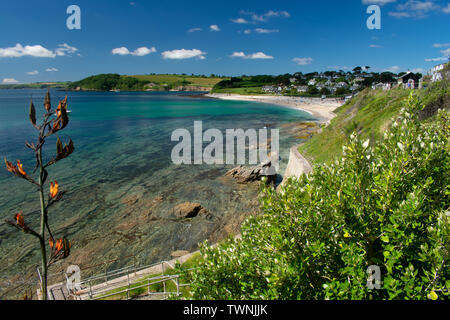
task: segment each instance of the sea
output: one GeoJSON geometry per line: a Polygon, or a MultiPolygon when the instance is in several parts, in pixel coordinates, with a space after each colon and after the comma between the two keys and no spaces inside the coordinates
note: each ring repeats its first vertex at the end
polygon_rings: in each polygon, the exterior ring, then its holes
{"type": "MultiPolygon", "coordinates": [[[[280,129],[279,142],[280,176],[286,167],[291,146],[302,141],[292,131],[292,125],[305,121],[316,121],[311,115],[300,110],[264,103],[211,99],[192,92],[68,92],[51,89],[50,93],[53,107],[67,95],[70,122],[64,130],[48,139],[44,147],[44,161],[53,159],[56,149],[56,135],[65,143],[71,138],[76,149],[72,155],[48,168],[47,192],[49,182],[57,180],[61,190],[66,191],[62,200],[49,209],[49,222],[56,237],[67,237],[71,242],[71,256],[50,267],[50,274],[57,274],[69,265],[80,265],[82,277],[122,267],[130,264],[147,265],[172,258],[175,251],[195,251],[203,240],[212,243],[223,240],[239,232],[239,227],[247,216],[260,213],[258,197],[259,184],[243,185],[223,175],[236,165],[174,164],[171,158],[172,150],[177,143],[170,138],[175,129],[185,129],[194,134],[194,121],[202,121],[203,131],[213,128],[219,129],[225,135],[225,129],[280,129]],[[184,202],[198,203],[208,210],[208,215],[189,219],[175,219],[172,208],[184,202]]],[[[0,169],[0,299],[20,295],[26,286],[35,286],[40,258],[37,239],[5,224],[4,219],[13,220],[16,213],[22,212],[28,225],[37,230],[39,223],[39,197],[35,186],[22,179],[15,177],[5,169],[0,169]]],[[[0,157],[13,162],[20,160],[25,171],[32,176],[35,163],[34,153],[25,146],[25,142],[36,143],[37,130],[31,126],[28,115],[31,98],[35,104],[38,123],[44,112],[43,102],[46,90],[36,89],[17,89],[13,90],[0,90],[0,157]]]]}

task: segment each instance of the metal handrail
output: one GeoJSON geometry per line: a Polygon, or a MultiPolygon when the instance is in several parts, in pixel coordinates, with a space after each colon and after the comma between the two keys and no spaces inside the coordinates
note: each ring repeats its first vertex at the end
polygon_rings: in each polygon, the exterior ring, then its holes
{"type": "MultiPolygon", "coordinates": [[[[107,270],[103,273],[86,278],[78,283],[80,290],[76,291],[68,286],[68,275],[64,271],[48,275],[49,279],[58,276],[62,277],[62,281],[61,286],[65,282],[70,297],[77,299],[81,299],[85,298],[92,299],[99,299],[98,295],[104,293],[126,286],[125,289],[106,296],[105,297],[117,295],[123,293],[127,293],[127,299],[130,298],[129,293],[133,290],[144,287],[148,287],[148,294],[169,294],[166,290],[166,281],[172,281],[177,286],[177,292],[170,292],[170,294],[179,294],[181,287],[189,286],[191,284],[179,284],[179,275],[196,268],[186,269],[175,275],[165,275],[167,268],[175,269],[174,265],[168,261],[164,260],[150,265],[138,266],[135,262],[132,266],[127,266],[109,271],[107,270]],[[162,274],[163,275],[135,281],[129,276],[134,273],[135,278],[138,272],[160,265],[162,274]],[[156,283],[163,283],[163,292],[155,293],[150,293],[150,286],[156,283]],[[127,278],[121,281],[122,276],[127,278]],[[153,280],[157,280],[156,282],[150,283],[153,280]],[[143,285],[133,286],[140,283],[143,285]],[[101,285],[105,283],[105,288],[101,285]]],[[[38,266],[38,276],[41,277],[39,268],[38,266]]],[[[39,278],[40,285],[42,282],[41,278],[39,278]]],[[[143,277],[146,273],[145,271],[142,275],[143,277]]]]}
{"type": "Polygon", "coordinates": [[[104,292],[110,292],[116,288],[111,288],[105,289],[94,294],[94,296],[90,296],[91,299],[96,300],[102,299],[113,296],[121,294],[126,293],[127,299],[131,298],[130,297],[130,292],[137,289],[146,287],[148,288],[147,295],[162,294],[166,295],[169,294],[174,294],[179,295],[179,290],[180,286],[179,281],[179,275],[162,275],[164,276],[155,277],[148,279],[143,280],[132,283],[133,282],[128,282],[126,289],[116,292],[104,295],[97,296],[95,297],[96,294],[100,294],[104,292]],[[174,281],[177,287],[177,292],[168,292],[165,290],[162,292],[150,292],[150,286],[159,283],[164,283],[168,281],[174,281]],[[138,283],[143,283],[143,284],[136,286],[131,287],[131,285],[138,283]],[[151,280],[157,280],[155,279],[159,279],[159,280],[151,282],[151,280]]]}

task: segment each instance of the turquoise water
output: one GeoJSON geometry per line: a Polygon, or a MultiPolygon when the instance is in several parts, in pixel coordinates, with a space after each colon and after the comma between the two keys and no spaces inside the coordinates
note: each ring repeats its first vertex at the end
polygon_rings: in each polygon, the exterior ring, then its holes
{"type": "MultiPolygon", "coordinates": [[[[311,116],[304,112],[267,104],[209,99],[178,93],[148,93],[128,92],[112,93],[51,91],[53,105],[67,93],[70,112],[70,124],[59,136],[64,141],[70,136],[74,142],[75,152],[68,158],[49,168],[49,180],[57,180],[62,188],[68,191],[63,201],[51,209],[49,219],[58,235],[65,235],[73,241],[72,254],[67,260],[52,267],[55,272],[69,264],[78,264],[85,267],[107,260],[120,259],[120,261],[108,264],[109,269],[131,262],[130,254],[142,265],[170,258],[171,251],[180,250],[196,250],[198,242],[204,240],[217,241],[238,230],[238,226],[247,215],[257,213],[257,186],[242,186],[222,176],[231,166],[207,165],[173,165],[170,158],[172,148],[177,144],[170,139],[172,131],[178,128],[187,128],[192,134],[194,121],[203,120],[203,130],[218,128],[224,133],[226,129],[240,128],[245,129],[280,128],[281,173],[286,166],[290,145],[300,142],[282,127],[287,123],[311,120],[311,116]],[[208,219],[198,217],[188,221],[174,221],[171,210],[174,206],[185,201],[198,202],[211,211],[212,217],[208,219]]],[[[0,158],[7,157],[11,162],[21,159],[27,173],[33,169],[33,154],[24,146],[24,141],[34,142],[35,129],[30,125],[28,118],[29,99],[33,97],[38,117],[42,114],[45,90],[0,90],[0,158]]],[[[35,239],[10,228],[0,222],[0,278],[15,276],[32,277],[39,258],[35,239]]],[[[38,196],[31,184],[13,177],[3,168],[0,172],[0,218],[13,217],[16,212],[23,211],[27,222],[37,229],[38,217],[38,196]]],[[[55,151],[55,138],[50,138],[44,149],[49,160],[55,151]]],[[[3,292],[0,280],[0,299],[3,292]]]]}

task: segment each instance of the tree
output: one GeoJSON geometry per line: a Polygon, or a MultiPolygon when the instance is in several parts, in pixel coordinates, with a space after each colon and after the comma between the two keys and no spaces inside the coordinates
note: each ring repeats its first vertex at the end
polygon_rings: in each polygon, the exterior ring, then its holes
{"type": "Polygon", "coordinates": [[[360,74],[362,70],[362,67],[358,66],[359,67],[355,67],[353,70],[353,72],[357,73],[355,74],[360,74]]]}
{"type": "Polygon", "coordinates": [[[345,146],[343,155],[326,164],[318,165],[311,173],[289,181],[277,191],[273,187],[263,186],[261,214],[250,217],[241,228],[241,239],[233,238],[215,247],[201,246],[202,259],[193,273],[192,288],[194,299],[220,299],[224,300],[261,299],[305,300],[344,299],[368,300],[385,299],[448,299],[450,279],[449,259],[450,219],[449,215],[450,155],[448,151],[448,140],[450,136],[449,113],[441,110],[432,122],[420,122],[419,116],[423,108],[414,98],[410,98],[399,116],[394,118],[392,126],[379,141],[362,140],[354,132],[345,146]],[[380,267],[381,277],[378,290],[368,287],[368,266],[380,267]]]}
{"type": "Polygon", "coordinates": [[[329,89],[325,87],[324,87],[320,90],[320,94],[323,95],[330,95],[331,93],[329,89]]]}
{"type": "Polygon", "coordinates": [[[25,233],[33,236],[38,239],[40,246],[42,271],[41,278],[41,290],[43,299],[47,300],[47,271],[49,266],[56,262],[69,256],[70,252],[70,243],[66,237],[61,237],[56,240],[48,222],[48,214],[49,210],[53,205],[61,200],[66,191],[61,191],[57,181],[50,182],[47,200],[44,193],[44,188],[48,178],[47,168],[66,158],[71,155],[74,150],[73,141],[69,138],[68,144],[63,145],[58,136],[56,143],[56,155],[49,162],[44,162],[43,155],[43,147],[49,137],[64,129],[69,122],[67,111],[67,96],[60,101],[56,109],[52,109],[49,90],[47,92],[44,102],[45,111],[42,122],[39,126],[36,121],[36,111],[32,100],[30,103],[29,118],[32,125],[38,132],[38,136],[36,144],[27,142],[26,145],[33,152],[36,159],[36,165],[33,173],[38,170],[38,177],[37,181],[29,174],[25,170],[20,160],[17,160],[17,166],[10,162],[5,158],[6,169],[17,177],[23,179],[36,186],[39,195],[40,215],[40,226],[39,231],[35,231],[30,227],[25,218],[27,215],[22,212],[16,213],[13,220],[4,220],[8,225],[12,226],[25,233]],[[46,230],[48,231],[49,258],[47,260],[47,241],[46,230]]]}
{"type": "Polygon", "coordinates": [[[309,87],[308,85],[307,93],[310,95],[316,95],[320,92],[319,91],[316,86],[310,85],[309,87]]]}
{"type": "Polygon", "coordinates": [[[339,87],[341,88],[337,88],[335,94],[337,96],[345,95],[346,94],[350,93],[350,90],[344,87],[339,87]]]}

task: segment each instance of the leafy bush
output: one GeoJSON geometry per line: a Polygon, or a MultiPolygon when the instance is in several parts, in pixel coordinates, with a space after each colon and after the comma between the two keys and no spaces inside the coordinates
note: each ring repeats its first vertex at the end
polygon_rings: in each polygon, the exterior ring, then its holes
{"type": "Polygon", "coordinates": [[[263,211],[261,215],[249,218],[241,228],[242,239],[231,239],[214,248],[205,243],[200,247],[203,258],[193,276],[192,294],[197,299],[446,299],[450,285],[450,275],[448,263],[450,237],[449,226],[449,193],[450,177],[449,134],[449,113],[441,110],[432,121],[420,122],[418,116],[420,109],[417,99],[411,96],[392,126],[376,144],[370,145],[369,140],[363,142],[354,133],[339,160],[316,167],[312,173],[297,180],[291,180],[277,192],[272,187],[264,186],[261,196],[263,211]],[[381,289],[368,289],[368,267],[372,265],[380,266],[381,274],[381,289]]]}
{"type": "Polygon", "coordinates": [[[90,90],[109,91],[114,89],[118,89],[124,91],[130,90],[131,91],[138,90],[142,90],[146,87],[144,86],[150,82],[145,80],[140,80],[136,78],[127,76],[122,76],[118,74],[98,74],[100,75],[91,76],[79,81],[71,83],[69,86],[70,89],[75,89],[80,86],[84,90],[90,90]]]}

